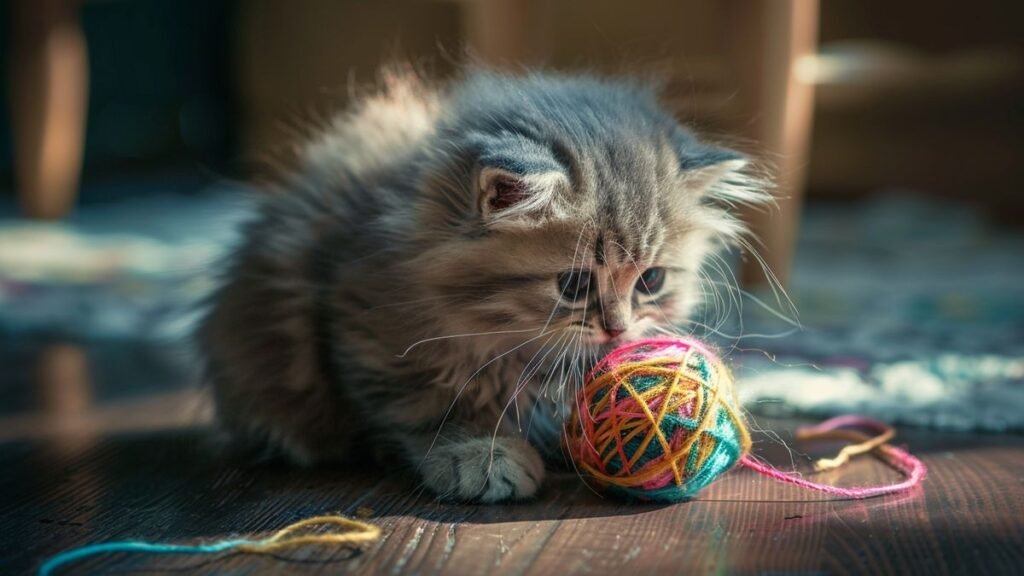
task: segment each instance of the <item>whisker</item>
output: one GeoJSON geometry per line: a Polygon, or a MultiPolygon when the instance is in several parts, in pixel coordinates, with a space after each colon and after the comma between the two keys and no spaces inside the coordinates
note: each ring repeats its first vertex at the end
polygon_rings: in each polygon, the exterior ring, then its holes
{"type": "Polygon", "coordinates": [[[741,247],[749,252],[757,261],[768,282],[769,287],[772,291],[779,305],[783,306],[782,298],[786,300],[789,310],[798,318],[798,313],[795,305],[777,277],[767,264],[765,260],[749,241],[742,239],[738,240],[741,247]]]}
{"type": "Polygon", "coordinates": [[[485,363],[470,375],[467,379],[459,388],[456,394],[442,418],[437,430],[426,452],[427,455],[432,451],[439,437],[444,426],[461,396],[471,381],[482,371],[488,366],[500,359],[541,338],[547,335],[554,331],[550,331],[536,335],[505,351],[485,363]]]}
{"type": "Polygon", "coordinates": [[[790,318],[781,312],[776,310],[759,298],[750,292],[737,287],[732,288],[739,294],[748,298],[767,312],[778,319],[796,328],[802,329],[803,327],[799,320],[790,318]]]}
{"type": "Polygon", "coordinates": [[[528,439],[532,429],[534,419],[538,410],[538,406],[542,399],[546,398],[552,377],[557,373],[557,367],[562,355],[563,343],[567,336],[571,335],[571,331],[563,331],[556,340],[554,346],[550,347],[552,352],[559,350],[555,354],[555,360],[549,368],[547,375],[543,380],[539,388],[533,405],[525,434],[528,439]]]}
{"type": "Polygon", "coordinates": [[[457,338],[494,335],[534,332],[536,330],[532,329],[510,330],[495,331],[472,333],[466,333],[432,337],[423,339],[412,344],[402,353],[395,357],[404,358],[414,348],[422,344],[434,341],[457,338]]]}
{"type": "MultiPolygon", "coordinates": [[[[576,413],[579,415],[583,414],[583,408],[580,403],[580,391],[583,390],[583,375],[580,371],[578,362],[573,362],[569,367],[573,374],[578,377],[578,380],[573,380],[574,386],[573,401],[575,405],[576,413]]],[[[570,453],[568,459],[576,475],[589,490],[599,496],[601,496],[597,491],[592,488],[576,464],[575,460],[570,453]]],[[[568,432],[567,427],[570,420],[563,420],[563,436],[567,436],[568,432]]],[[[579,334],[579,339],[582,340],[582,329],[579,334]]]]}
{"type": "Polygon", "coordinates": [[[510,406],[515,402],[517,409],[517,424],[521,433],[522,431],[521,422],[518,422],[518,404],[517,399],[520,393],[524,390],[530,381],[539,369],[543,362],[551,351],[547,346],[554,336],[550,336],[544,344],[531,358],[524,367],[513,391],[498,417],[492,436],[489,467],[493,464],[494,452],[501,423],[510,406]],[[543,350],[547,350],[535,366],[531,366],[536,359],[538,354],[543,350]]]}
{"type": "MultiPolygon", "coordinates": [[[[739,341],[745,339],[755,338],[772,339],[779,339],[787,337],[798,332],[798,329],[791,329],[784,332],[772,334],[751,333],[740,335],[731,335],[714,329],[707,325],[692,321],[689,322],[693,325],[704,328],[711,333],[727,339],[739,341]]],[[[654,328],[660,331],[664,334],[671,336],[678,335],[661,327],[654,328]]]]}

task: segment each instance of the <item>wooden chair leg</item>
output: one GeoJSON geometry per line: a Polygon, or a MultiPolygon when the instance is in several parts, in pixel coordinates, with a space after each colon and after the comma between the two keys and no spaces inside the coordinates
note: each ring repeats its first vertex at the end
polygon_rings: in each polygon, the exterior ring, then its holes
{"type": "MultiPolygon", "coordinates": [[[[741,96],[746,105],[745,121],[749,121],[750,135],[764,152],[766,160],[773,166],[777,187],[778,211],[762,212],[751,210],[746,215],[750,226],[763,245],[761,252],[768,267],[784,286],[789,278],[799,224],[807,172],[813,112],[814,85],[801,80],[796,73],[798,62],[816,52],[819,18],[819,0],[782,0],[770,2],[748,2],[744,0],[733,4],[739,39],[734,60],[741,84],[741,96]]],[[[765,284],[768,280],[756,258],[748,257],[742,272],[743,282],[749,285],[765,284]]]]}
{"type": "Polygon", "coordinates": [[[10,98],[13,128],[16,184],[23,213],[28,217],[52,219],[66,215],[73,207],[78,189],[84,145],[88,84],[88,63],[86,42],[78,21],[78,0],[11,0],[10,98]]]}

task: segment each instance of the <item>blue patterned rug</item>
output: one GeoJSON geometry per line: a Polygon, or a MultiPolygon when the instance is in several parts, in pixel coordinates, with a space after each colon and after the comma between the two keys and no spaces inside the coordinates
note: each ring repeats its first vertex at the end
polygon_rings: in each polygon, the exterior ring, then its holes
{"type": "MultiPolygon", "coordinates": [[[[799,311],[801,330],[796,331],[747,297],[741,334],[769,334],[778,337],[719,338],[721,345],[742,349],[732,360],[740,366],[741,394],[751,412],[766,414],[810,414],[818,416],[854,411],[894,422],[959,430],[1024,431],[1024,232],[998,229],[986,221],[981,213],[966,206],[891,193],[859,204],[811,204],[804,219],[790,294],[799,311]]],[[[770,295],[759,295],[776,310],[785,310],[770,295]]]]}

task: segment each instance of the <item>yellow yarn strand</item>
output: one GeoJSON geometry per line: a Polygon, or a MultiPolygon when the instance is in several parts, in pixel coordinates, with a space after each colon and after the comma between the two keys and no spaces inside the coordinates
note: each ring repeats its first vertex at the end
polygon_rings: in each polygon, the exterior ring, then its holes
{"type": "Polygon", "coordinates": [[[799,430],[796,435],[797,440],[837,439],[852,441],[858,443],[844,446],[834,458],[822,458],[816,461],[814,465],[815,470],[821,472],[835,469],[847,463],[850,458],[880,449],[883,454],[887,453],[884,449],[886,444],[895,436],[895,430],[888,426],[881,434],[871,437],[859,432],[850,430],[834,430],[823,432],[808,430],[799,430]]]}
{"type": "Polygon", "coordinates": [[[307,545],[354,545],[376,541],[380,536],[381,530],[373,525],[338,515],[323,515],[300,520],[279,530],[269,537],[261,540],[241,539],[223,540],[211,543],[190,545],[186,544],[156,543],[141,541],[124,541],[93,544],[66,551],[51,557],[41,565],[38,572],[39,576],[49,576],[62,566],[99,554],[122,553],[167,554],[213,554],[236,551],[257,554],[264,554],[307,545]],[[300,533],[304,528],[331,526],[345,531],[321,533],[300,533]]]}
{"type": "Polygon", "coordinates": [[[338,515],[322,515],[298,521],[279,530],[268,538],[249,544],[238,546],[237,550],[250,553],[268,553],[306,545],[334,545],[366,543],[376,541],[382,532],[378,526],[338,515]],[[317,526],[331,526],[349,531],[306,534],[294,534],[303,529],[317,526]]]}

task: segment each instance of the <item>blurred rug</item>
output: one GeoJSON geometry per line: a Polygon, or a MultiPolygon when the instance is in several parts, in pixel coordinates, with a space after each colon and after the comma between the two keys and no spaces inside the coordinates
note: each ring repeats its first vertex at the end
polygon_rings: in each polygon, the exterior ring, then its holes
{"type": "Polygon", "coordinates": [[[763,294],[745,296],[743,322],[728,324],[732,334],[716,336],[723,349],[736,351],[732,361],[739,366],[741,398],[754,414],[798,414],[823,416],[856,411],[896,423],[961,430],[1024,431],[1024,232],[993,227],[981,213],[968,206],[891,193],[858,203],[819,203],[809,206],[803,222],[790,294],[798,309],[800,329],[795,329],[756,301],[755,296],[776,312],[787,312],[786,300],[763,294]]]}
{"type": "Polygon", "coordinates": [[[201,300],[215,285],[219,261],[235,240],[237,225],[248,215],[248,192],[240,187],[205,188],[201,193],[154,192],[151,185],[137,186],[147,194],[112,194],[117,199],[80,205],[67,220],[57,223],[25,221],[16,217],[11,206],[0,212],[0,333],[42,335],[74,339],[126,339],[152,341],[171,341],[187,337],[198,313],[201,300]]]}

